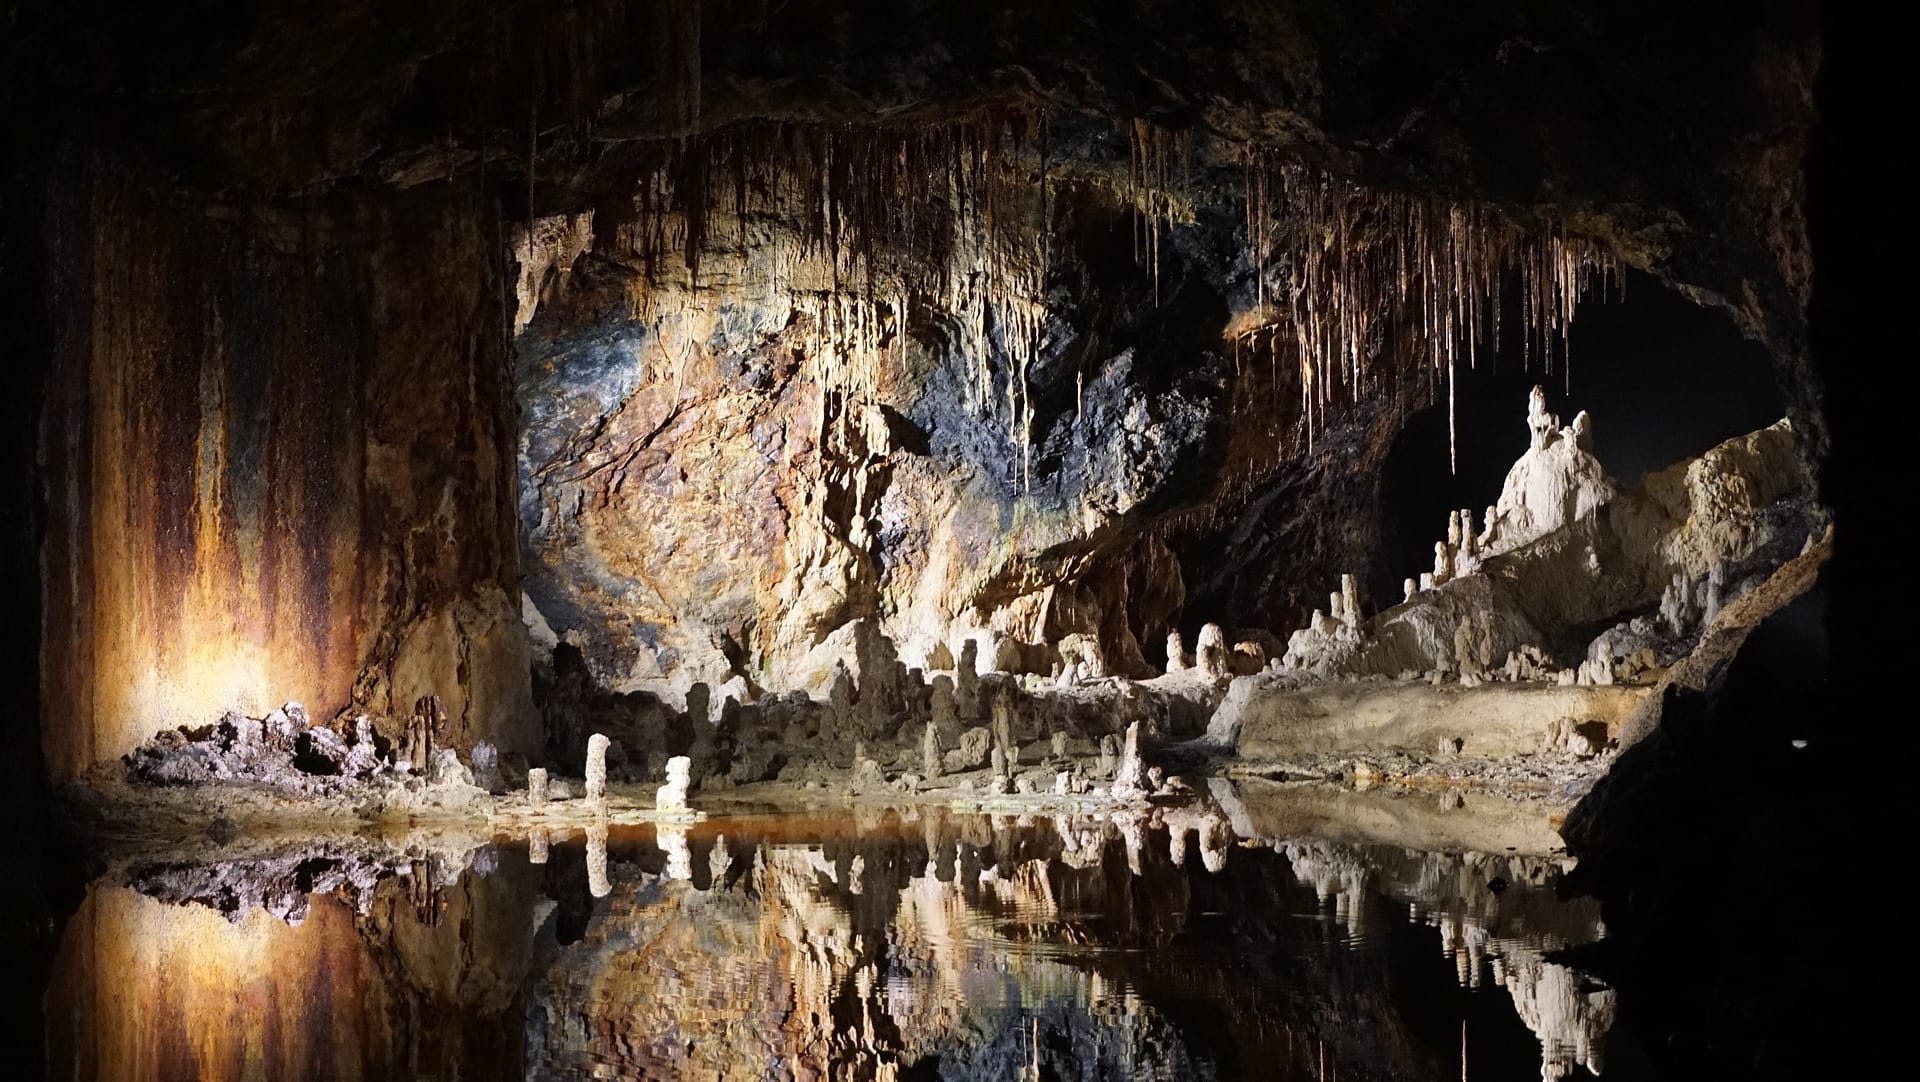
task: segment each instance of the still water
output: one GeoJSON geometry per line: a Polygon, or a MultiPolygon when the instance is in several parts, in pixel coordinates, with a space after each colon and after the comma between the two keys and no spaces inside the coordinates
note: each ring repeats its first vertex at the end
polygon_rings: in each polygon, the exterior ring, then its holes
{"type": "Polygon", "coordinates": [[[937,810],[842,811],[715,818],[681,829],[649,826],[500,839],[406,838],[373,849],[348,841],[271,846],[213,861],[128,859],[95,882],[66,926],[46,998],[51,1078],[152,1079],[1458,1079],[1587,1078],[1606,1063],[1616,993],[1555,957],[1555,951],[1605,935],[1595,903],[1558,897],[1562,858],[1267,835],[1241,821],[994,817],[937,810]]]}

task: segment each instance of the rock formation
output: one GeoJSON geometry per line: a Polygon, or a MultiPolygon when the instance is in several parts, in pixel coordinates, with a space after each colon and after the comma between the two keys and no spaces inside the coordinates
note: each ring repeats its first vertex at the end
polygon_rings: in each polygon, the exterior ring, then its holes
{"type": "Polygon", "coordinates": [[[584,797],[590,801],[604,801],[606,797],[607,775],[607,752],[611,741],[603,734],[595,733],[588,739],[586,764],[584,778],[584,797]]]}
{"type": "Polygon", "coordinates": [[[1147,767],[1142,758],[1140,744],[1140,722],[1133,722],[1128,725],[1117,763],[1114,770],[1110,793],[1117,799],[1132,799],[1144,796],[1152,791],[1147,775],[1147,767]]]}
{"type": "Polygon", "coordinates": [[[686,756],[675,756],[666,761],[666,783],[655,790],[655,810],[666,813],[685,812],[688,808],[688,794],[691,781],[691,759],[686,756]]]}
{"type": "Polygon", "coordinates": [[[1195,666],[1205,678],[1213,680],[1223,679],[1231,674],[1227,645],[1224,632],[1218,624],[1209,623],[1203,626],[1196,641],[1195,654],[1195,666]]]}

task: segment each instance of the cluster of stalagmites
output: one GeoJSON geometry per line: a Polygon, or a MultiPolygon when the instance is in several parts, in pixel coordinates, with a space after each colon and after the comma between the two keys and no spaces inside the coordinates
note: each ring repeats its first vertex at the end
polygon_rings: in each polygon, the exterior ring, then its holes
{"type": "MultiPolygon", "coordinates": [[[[1509,472],[1497,502],[1479,519],[1467,508],[1449,512],[1444,538],[1435,543],[1432,569],[1403,580],[1400,604],[1368,621],[1361,614],[1354,575],[1344,575],[1326,610],[1314,610],[1306,627],[1294,632],[1273,671],[1308,679],[1353,679],[1376,676],[1473,686],[1495,681],[1552,683],[1562,686],[1610,685],[1640,679],[1678,656],[1676,641],[1696,631],[1719,610],[1723,576],[1717,567],[1702,585],[1677,572],[1660,605],[1660,625],[1638,616],[1594,639],[1585,658],[1572,666],[1557,662],[1536,637],[1546,634],[1500,598],[1505,587],[1472,582],[1494,558],[1527,559],[1527,547],[1592,517],[1618,493],[1592,452],[1592,419],[1583,411],[1567,426],[1546,409],[1544,393],[1536,387],[1528,399],[1529,446],[1509,472]]],[[[1582,581],[1557,582],[1549,589],[1588,590],[1603,570],[1596,563],[1577,572],[1582,581]]]]}
{"type": "Polygon", "coordinates": [[[449,718],[442,700],[431,695],[420,698],[411,716],[382,723],[364,713],[342,716],[330,724],[317,724],[303,705],[292,701],[258,719],[231,711],[214,725],[164,731],[124,758],[128,774],[135,781],[164,785],[246,783],[303,794],[330,793],[357,783],[412,782],[436,786],[479,787],[496,793],[514,787],[525,774],[527,765],[519,755],[502,755],[488,742],[475,744],[464,761],[456,748],[446,745],[449,718]]]}

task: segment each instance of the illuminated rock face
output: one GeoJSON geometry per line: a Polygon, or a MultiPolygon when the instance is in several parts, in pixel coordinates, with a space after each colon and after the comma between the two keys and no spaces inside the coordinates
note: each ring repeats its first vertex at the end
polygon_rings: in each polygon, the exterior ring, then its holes
{"type": "MultiPolygon", "coordinates": [[[[1138,526],[1202,490],[1227,403],[1219,327],[1153,307],[1151,275],[1106,249],[1133,212],[1103,189],[1061,190],[1053,234],[1038,189],[989,174],[969,179],[958,202],[932,198],[942,259],[892,247],[866,258],[849,238],[837,254],[814,239],[804,155],[769,154],[746,163],[770,185],[739,208],[728,194],[713,202],[697,276],[677,256],[642,274],[652,242],[643,230],[599,228],[593,252],[562,279],[569,235],[556,220],[508,256],[551,274],[548,295],[516,340],[522,417],[520,510],[529,595],[554,632],[577,645],[606,687],[676,695],[694,680],[724,681],[742,650],[765,687],[804,688],[818,669],[808,655],[859,620],[876,623],[908,666],[950,671],[966,639],[975,643],[977,670],[1050,672],[1061,640],[1078,635],[1097,649],[1096,674],[1149,675],[1140,636],[1163,636],[1182,595],[1177,564],[1157,541],[1140,542],[1138,526]],[[968,207],[996,199],[993,241],[968,207]],[[1070,296],[1046,289],[1048,274],[1082,282],[1070,296]]],[[[1161,263],[1163,286],[1225,311],[1226,278],[1169,247],[1161,263]]],[[[795,125],[798,141],[836,138],[835,155],[918,152],[919,138],[887,144],[885,130],[834,135],[795,125]]],[[[989,136],[945,126],[928,143],[989,136]]]]}
{"type": "Polygon", "coordinates": [[[61,177],[52,232],[73,254],[73,288],[63,294],[46,440],[48,509],[43,687],[45,756],[55,779],[70,778],[167,727],[210,724],[231,708],[256,716],[289,697],[308,704],[319,723],[351,705],[385,716],[404,716],[420,696],[439,695],[453,721],[447,742],[462,749],[481,739],[536,754],[512,530],[511,411],[501,261],[479,200],[391,195],[342,198],[296,221],[274,211],[170,203],[163,178],[120,160],[73,163],[61,177]]]}

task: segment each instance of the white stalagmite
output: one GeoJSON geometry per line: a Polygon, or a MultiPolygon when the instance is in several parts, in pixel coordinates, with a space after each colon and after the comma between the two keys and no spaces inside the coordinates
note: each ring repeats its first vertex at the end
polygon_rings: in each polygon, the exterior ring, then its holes
{"type": "Polygon", "coordinates": [[[1178,629],[1169,631],[1166,642],[1166,672],[1170,674],[1184,671],[1187,667],[1184,640],[1178,629]]]}
{"type": "Polygon", "coordinates": [[[1403,581],[1403,602],[1410,602],[1420,587],[1415,578],[1408,578],[1403,581]]]}
{"type": "Polygon", "coordinates": [[[655,809],[661,812],[684,812],[689,808],[687,804],[691,762],[690,757],[682,755],[669,758],[666,768],[667,782],[656,790],[655,809]]]}
{"type": "Polygon", "coordinates": [[[547,802],[548,786],[548,771],[544,768],[531,768],[528,772],[528,781],[529,803],[536,808],[542,806],[547,802]]]}
{"type": "Polygon", "coordinates": [[[594,733],[588,738],[585,771],[585,798],[591,801],[604,801],[606,797],[606,758],[610,740],[604,734],[594,733]]]}
{"type": "Polygon", "coordinates": [[[1229,675],[1228,651],[1223,629],[1216,622],[1203,625],[1196,642],[1196,665],[1208,679],[1222,679],[1229,675]]]}

